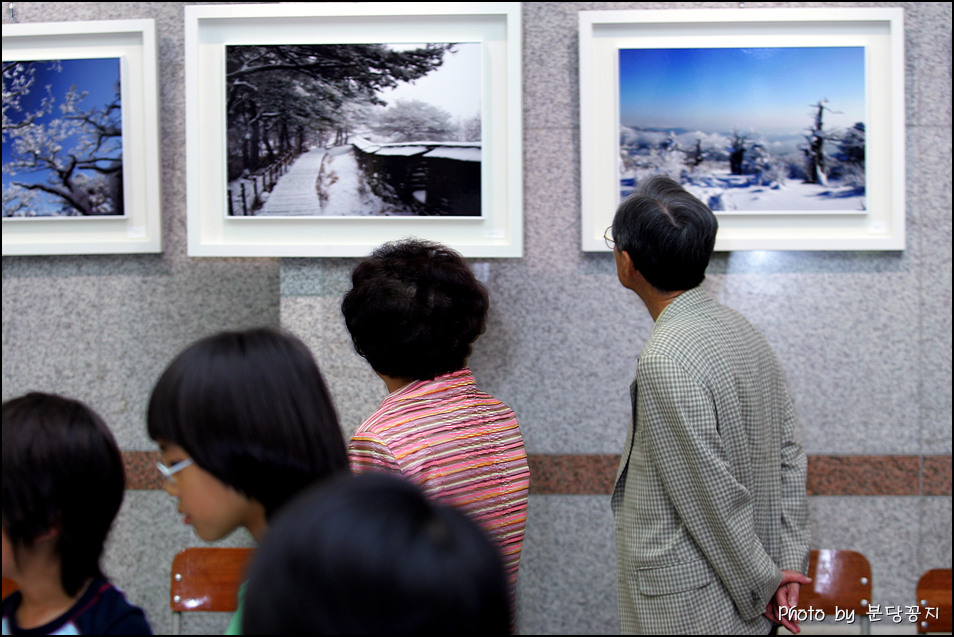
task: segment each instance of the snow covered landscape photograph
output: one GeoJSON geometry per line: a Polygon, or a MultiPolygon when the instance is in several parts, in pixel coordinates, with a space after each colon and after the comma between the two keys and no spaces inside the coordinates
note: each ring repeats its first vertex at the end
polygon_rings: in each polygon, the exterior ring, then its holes
{"type": "Polygon", "coordinates": [[[3,61],[2,136],[2,166],[3,218],[95,217],[124,215],[123,190],[123,147],[120,58],[115,58],[3,61]]]}
{"type": "Polygon", "coordinates": [[[776,48],[619,49],[619,197],[627,196],[642,177],[658,173],[669,174],[717,212],[866,212],[865,163],[866,99],[864,47],[784,47],[776,48]]]}
{"type": "Polygon", "coordinates": [[[351,217],[378,216],[481,216],[482,69],[480,43],[429,42],[409,44],[230,45],[226,47],[227,216],[278,216],[351,217]]]}

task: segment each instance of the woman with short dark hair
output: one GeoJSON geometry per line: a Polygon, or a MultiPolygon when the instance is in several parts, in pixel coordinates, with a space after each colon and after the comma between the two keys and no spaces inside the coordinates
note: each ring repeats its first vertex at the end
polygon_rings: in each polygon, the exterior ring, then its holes
{"type": "Polygon", "coordinates": [[[489,295],[458,253],[440,244],[413,239],[382,245],[353,270],[352,288],[343,299],[342,310],[357,352],[366,358],[391,392],[356,432],[349,445],[349,459],[353,472],[383,471],[399,475],[422,487],[429,497],[460,507],[489,533],[503,554],[511,586],[515,586],[526,523],[529,469],[520,429],[513,411],[500,401],[478,389],[472,372],[466,367],[472,344],[484,330],[489,295]]]}

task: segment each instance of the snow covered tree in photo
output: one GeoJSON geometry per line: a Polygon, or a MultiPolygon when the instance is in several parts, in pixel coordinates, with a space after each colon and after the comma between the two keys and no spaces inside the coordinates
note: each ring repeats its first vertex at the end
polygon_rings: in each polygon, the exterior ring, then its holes
{"type": "Polygon", "coordinates": [[[478,142],[482,140],[482,121],[479,115],[467,119],[461,122],[460,128],[461,132],[461,137],[460,141],[469,141],[478,142]]]}
{"type": "Polygon", "coordinates": [[[739,175],[743,174],[743,163],[745,159],[745,154],[751,142],[751,132],[742,131],[737,129],[732,131],[731,137],[727,149],[729,156],[729,163],[730,173],[734,175],[739,175]]]}
{"type": "Polygon", "coordinates": [[[865,155],[866,133],[864,122],[858,122],[848,129],[837,143],[837,150],[832,156],[832,164],[831,177],[842,181],[849,186],[857,188],[863,188],[865,184],[865,155]]]}
{"type": "Polygon", "coordinates": [[[400,100],[381,113],[372,125],[373,131],[382,138],[376,141],[398,142],[417,141],[453,141],[457,139],[458,128],[453,122],[450,114],[436,106],[417,100],[400,100]]]}

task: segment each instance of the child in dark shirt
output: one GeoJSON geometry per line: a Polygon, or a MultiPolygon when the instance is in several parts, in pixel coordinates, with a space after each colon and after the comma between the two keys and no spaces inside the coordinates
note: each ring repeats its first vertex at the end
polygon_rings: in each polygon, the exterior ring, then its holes
{"type": "Polygon", "coordinates": [[[2,575],[17,584],[18,590],[2,601],[2,634],[152,634],[142,610],[126,602],[125,595],[108,581],[99,566],[105,540],[123,499],[125,478],[121,454],[104,420],[80,401],[49,394],[32,393],[2,403],[2,575]]]}

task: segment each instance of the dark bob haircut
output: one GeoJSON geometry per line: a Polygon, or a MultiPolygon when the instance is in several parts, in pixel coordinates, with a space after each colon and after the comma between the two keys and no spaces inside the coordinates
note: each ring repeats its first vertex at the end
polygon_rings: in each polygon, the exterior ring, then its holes
{"type": "Polygon", "coordinates": [[[17,558],[21,549],[30,549],[42,535],[51,530],[56,530],[54,549],[61,563],[61,581],[64,591],[71,596],[76,595],[88,578],[104,578],[100,565],[104,544],[123,499],[125,480],[122,458],[113,436],[100,416],[82,402],[52,394],[31,393],[2,403],[2,525],[17,558]]]}
{"type": "Polygon", "coordinates": [[[371,473],[344,478],[322,488],[312,489],[281,512],[254,557],[250,570],[242,624],[244,634],[509,634],[510,621],[508,584],[502,559],[495,545],[474,522],[456,509],[430,501],[417,486],[389,474],[371,473]]]}
{"type": "Polygon", "coordinates": [[[148,407],[148,433],[154,441],[179,445],[199,466],[224,483],[264,505],[268,518],[292,496],[319,480],[347,470],[346,450],[333,404],[318,367],[308,347],[297,338],[279,330],[262,328],[239,332],[225,332],[199,340],[182,352],[164,371],[153,390],[148,407]]]}
{"type": "Polygon", "coordinates": [[[437,243],[411,239],[385,244],[356,266],[352,274],[352,288],[343,298],[342,311],[357,352],[365,358],[376,372],[392,377],[411,380],[428,380],[466,367],[472,344],[484,331],[488,305],[487,292],[458,253],[437,243]]]}
{"type": "Polygon", "coordinates": [[[669,177],[658,175],[640,180],[635,191],[619,205],[613,221],[612,232],[617,248],[629,254],[634,266],[652,286],[661,291],[678,291],[694,288],[702,282],[713,251],[718,225],[716,218],[708,207],[669,177]]]}

